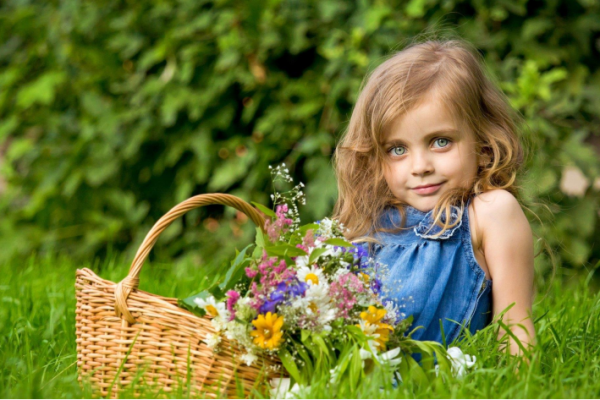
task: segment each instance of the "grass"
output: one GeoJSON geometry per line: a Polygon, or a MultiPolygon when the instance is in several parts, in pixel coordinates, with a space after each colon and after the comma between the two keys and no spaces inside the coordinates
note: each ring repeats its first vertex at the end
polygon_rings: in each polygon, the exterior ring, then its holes
{"type": "MultiPolygon", "coordinates": [[[[498,350],[494,324],[460,344],[464,352],[478,357],[476,367],[464,378],[440,378],[426,384],[418,384],[408,379],[396,389],[389,387],[377,376],[357,392],[348,393],[342,389],[334,393],[323,379],[314,380],[307,397],[398,398],[592,398],[600,394],[600,295],[590,276],[559,275],[552,283],[540,288],[534,308],[537,343],[531,363],[527,364],[498,350]]],[[[88,388],[81,388],[77,383],[74,316],[75,303],[74,290],[75,269],[89,267],[106,279],[118,281],[126,275],[128,264],[119,256],[106,261],[77,265],[67,258],[56,256],[44,258],[32,257],[27,260],[17,260],[0,266],[0,398],[78,398],[92,396],[88,388]]],[[[153,263],[145,266],[142,272],[140,289],[170,297],[184,297],[197,291],[207,271],[189,263],[182,263],[175,266],[153,263]]],[[[187,392],[174,393],[175,397],[187,397],[187,392]]],[[[144,392],[144,396],[152,397],[158,393],[144,392]]]]}

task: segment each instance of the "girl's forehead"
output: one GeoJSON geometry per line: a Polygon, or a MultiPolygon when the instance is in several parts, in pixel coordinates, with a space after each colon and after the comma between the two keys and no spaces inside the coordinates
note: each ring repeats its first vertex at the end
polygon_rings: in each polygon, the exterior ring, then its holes
{"type": "Polygon", "coordinates": [[[428,135],[437,132],[445,132],[460,131],[461,125],[451,110],[439,101],[424,101],[405,112],[393,118],[387,125],[382,133],[382,140],[399,139],[409,139],[428,135]]]}

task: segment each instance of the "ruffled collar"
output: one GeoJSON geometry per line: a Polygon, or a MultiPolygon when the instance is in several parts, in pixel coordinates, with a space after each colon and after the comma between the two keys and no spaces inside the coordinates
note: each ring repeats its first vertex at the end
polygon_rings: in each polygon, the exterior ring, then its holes
{"type": "MultiPolygon", "coordinates": [[[[415,234],[422,238],[436,240],[441,240],[450,238],[462,225],[461,211],[459,207],[451,206],[451,223],[457,222],[457,225],[452,228],[447,230],[440,236],[434,236],[444,229],[433,222],[433,210],[426,212],[421,211],[411,206],[405,205],[406,223],[406,227],[412,227],[415,234]]],[[[385,228],[390,228],[394,226],[400,226],[401,222],[401,217],[399,211],[394,207],[387,207],[384,212],[384,216],[388,216],[382,221],[385,228]]],[[[441,218],[442,222],[446,223],[446,213],[444,212],[441,218]]]]}

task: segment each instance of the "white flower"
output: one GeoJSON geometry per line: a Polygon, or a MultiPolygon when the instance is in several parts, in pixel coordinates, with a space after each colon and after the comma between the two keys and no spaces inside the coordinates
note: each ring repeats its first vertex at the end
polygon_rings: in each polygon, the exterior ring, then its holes
{"type": "Polygon", "coordinates": [[[319,227],[317,231],[317,232],[322,239],[325,240],[329,239],[333,237],[333,233],[332,230],[334,223],[335,222],[328,218],[323,218],[319,223],[319,227]]]}
{"type": "Polygon", "coordinates": [[[324,280],[320,280],[318,284],[309,284],[309,285],[305,293],[305,297],[308,301],[315,302],[316,305],[326,304],[330,302],[329,291],[329,287],[328,283],[324,280]]]}
{"type": "Polygon", "coordinates": [[[329,285],[323,280],[316,284],[310,284],[305,293],[304,297],[299,296],[292,300],[291,307],[297,309],[315,324],[313,328],[316,332],[320,328],[329,331],[332,329],[328,324],[336,318],[337,311],[329,296],[329,285]]]}
{"type": "Polygon", "coordinates": [[[378,354],[377,349],[377,344],[374,340],[369,340],[368,345],[369,349],[360,348],[359,352],[362,360],[369,359],[374,359],[382,364],[386,364],[393,367],[401,363],[402,359],[403,358],[399,357],[401,349],[399,347],[388,351],[384,353],[378,354]]]}
{"type": "Polygon", "coordinates": [[[229,322],[226,324],[225,335],[229,340],[233,340],[237,341],[243,345],[247,349],[252,347],[252,338],[248,332],[249,328],[248,325],[243,324],[239,323],[234,320],[229,322]]]}
{"type": "Polygon", "coordinates": [[[340,277],[350,272],[349,269],[345,268],[338,268],[333,274],[331,277],[331,281],[334,282],[339,281],[340,277]]]}
{"type": "Polygon", "coordinates": [[[254,354],[249,352],[242,355],[241,358],[247,366],[250,366],[258,360],[258,357],[254,354]]]}
{"type": "Polygon", "coordinates": [[[366,336],[369,337],[375,338],[375,339],[379,337],[379,334],[375,333],[379,325],[375,324],[371,324],[368,322],[364,320],[360,320],[359,322],[360,326],[361,329],[366,336]]]}
{"type": "Polygon", "coordinates": [[[206,300],[199,298],[194,299],[194,302],[200,307],[204,308],[207,313],[208,314],[213,317],[214,321],[216,318],[215,324],[215,328],[219,327],[229,319],[229,313],[224,302],[216,302],[215,296],[209,296],[206,300]]]}
{"type": "Polygon", "coordinates": [[[303,398],[302,392],[309,387],[302,387],[297,383],[293,385],[290,390],[291,381],[290,378],[272,378],[270,382],[272,388],[270,391],[271,398],[280,399],[290,399],[303,398]]]}
{"type": "Polygon", "coordinates": [[[245,321],[250,321],[254,319],[257,315],[257,311],[251,306],[252,299],[248,297],[241,297],[237,302],[234,307],[236,310],[236,318],[245,321]]]}
{"type": "Polygon", "coordinates": [[[400,316],[400,314],[399,307],[397,303],[393,301],[387,301],[383,303],[383,305],[386,311],[385,319],[389,321],[393,321],[394,322],[398,320],[400,316]]]}
{"type": "Polygon", "coordinates": [[[208,347],[214,350],[220,343],[221,341],[221,337],[219,333],[210,333],[210,332],[206,334],[206,338],[204,340],[208,347]]]}
{"type": "MultiPolygon", "coordinates": [[[[466,374],[468,369],[470,369],[474,366],[476,361],[476,357],[468,355],[463,353],[461,349],[457,347],[452,347],[447,350],[448,358],[451,363],[453,375],[457,377],[462,377],[466,374]]],[[[436,376],[439,370],[439,365],[436,365],[436,376]]]]}
{"type": "Polygon", "coordinates": [[[305,282],[310,286],[314,285],[318,285],[322,283],[326,283],[326,279],[322,271],[322,269],[317,266],[313,265],[309,267],[304,265],[299,266],[297,260],[301,257],[297,257],[296,261],[296,265],[299,267],[297,271],[297,277],[301,282],[305,282]]]}
{"type": "Polygon", "coordinates": [[[309,257],[307,256],[297,256],[295,260],[296,267],[299,269],[308,267],[308,261],[309,257]]]}
{"type": "Polygon", "coordinates": [[[321,257],[328,256],[339,257],[342,255],[343,251],[340,246],[326,245],[325,244],[326,251],[321,254],[321,257]]]}

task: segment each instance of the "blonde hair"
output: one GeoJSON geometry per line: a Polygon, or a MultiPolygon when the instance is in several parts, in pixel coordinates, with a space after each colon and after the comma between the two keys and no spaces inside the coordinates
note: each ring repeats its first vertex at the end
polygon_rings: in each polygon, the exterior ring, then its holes
{"type": "Polygon", "coordinates": [[[454,189],[443,194],[432,211],[434,222],[443,228],[439,235],[458,224],[448,218],[442,223],[442,214],[450,215],[452,206],[460,206],[462,216],[467,199],[471,196],[495,189],[505,189],[520,199],[516,176],[524,162],[524,152],[519,137],[522,118],[511,106],[503,93],[486,73],[481,55],[464,41],[454,40],[431,40],[413,44],[393,55],[375,69],[364,81],[348,126],[337,147],[334,156],[334,168],[338,185],[338,198],[332,215],[347,227],[346,238],[353,241],[378,242],[367,234],[373,231],[396,231],[403,228],[383,229],[378,217],[386,206],[395,206],[405,221],[405,204],[393,195],[384,178],[383,171],[386,152],[382,145],[386,128],[397,118],[427,99],[432,92],[451,113],[462,128],[469,128],[474,134],[480,166],[472,187],[454,189]]]}

